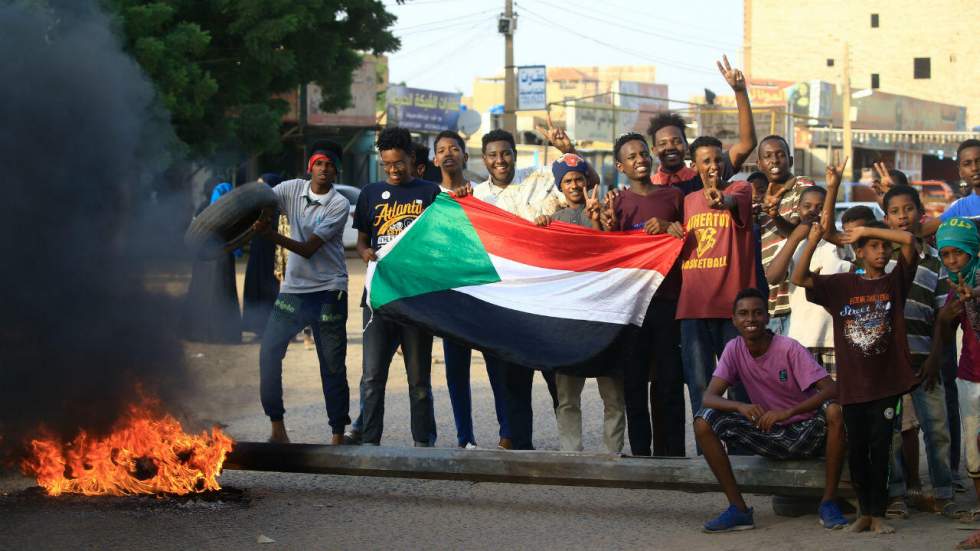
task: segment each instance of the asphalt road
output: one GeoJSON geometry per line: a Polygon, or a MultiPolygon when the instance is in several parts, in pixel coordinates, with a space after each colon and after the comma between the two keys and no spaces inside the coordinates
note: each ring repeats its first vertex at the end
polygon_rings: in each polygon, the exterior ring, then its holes
{"type": "MultiPolygon", "coordinates": [[[[853,535],[823,530],[814,514],[793,519],[774,516],[766,496],[748,496],[755,509],[756,530],[711,536],[700,532],[701,524],[727,506],[722,494],[692,494],[662,491],[583,488],[228,471],[221,476],[222,485],[246,491],[244,500],[225,502],[140,498],[49,498],[24,491],[33,481],[12,473],[0,474],[0,549],[538,549],[784,549],[798,551],[836,549],[948,549],[969,534],[965,526],[928,513],[915,513],[908,521],[895,521],[899,533],[889,536],[853,535]]],[[[234,346],[187,344],[187,358],[200,380],[199,393],[192,399],[192,415],[200,422],[220,422],[238,440],[265,440],[269,429],[258,402],[258,344],[248,343],[234,346]]],[[[283,366],[289,436],[296,442],[325,443],[329,438],[315,355],[298,342],[292,345],[283,366]]],[[[405,375],[400,358],[396,356],[388,387],[384,439],[386,445],[411,445],[405,375]]],[[[476,355],[473,366],[474,421],[479,444],[495,445],[497,428],[482,358],[476,355]]],[[[445,383],[439,342],[434,348],[433,384],[440,446],[454,446],[455,434],[445,383]]],[[[541,449],[558,449],[557,429],[544,382],[535,378],[535,443],[541,449]]],[[[601,403],[594,383],[587,384],[583,399],[586,450],[601,451],[601,403]]],[[[361,356],[360,312],[354,308],[349,323],[348,377],[352,395],[351,412],[357,411],[361,356]]],[[[163,278],[153,283],[179,294],[186,280],[163,278]]],[[[351,259],[352,291],[363,284],[363,266],[351,259]]],[[[958,496],[966,503],[975,503],[973,493],[958,496]]]]}

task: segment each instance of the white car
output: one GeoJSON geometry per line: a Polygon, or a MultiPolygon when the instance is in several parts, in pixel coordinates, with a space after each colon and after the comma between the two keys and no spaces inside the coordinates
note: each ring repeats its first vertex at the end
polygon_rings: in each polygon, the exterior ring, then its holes
{"type": "Polygon", "coordinates": [[[882,220],[885,214],[877,202],[840,202],[835,204],[835,223],[838,230],[842,230],[841,215],[847,210],[852,207],[861,205],[869,207],[873,212],[877,220],[882,220]]]}
{"type": "Polygon", "coordinates": [[[348,219],[345,225],[342,239],[344,248],[351,249],[356,247],[358,232],[353,226],[353,219],[356,204],[361,190],[359,188],[347,185],[335,184],[335,189],[350,201],[350,206],[348,219]]]}

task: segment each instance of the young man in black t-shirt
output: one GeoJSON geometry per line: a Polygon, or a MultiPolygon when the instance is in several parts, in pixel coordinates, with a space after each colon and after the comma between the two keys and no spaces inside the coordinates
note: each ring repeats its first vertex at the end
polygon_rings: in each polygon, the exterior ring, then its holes
{"type": "MultiPolygon", "coordinates": [[[[432,446],[436,438],[431,379],[431,353],[433,337],[421,329],[374,317],[362,297],[363,317],[363,371],[360,386],[361,414],[354,424],[350,440],[372,445],[380,444],[383,427],[385,389],[392,357],[400,343],[404,355],[410,395],[412,436],[416,446],[432,446]]],[[[387,128],[380,133],[376,144],[387,180],[366,185],[362,190],[355,209],[353,227],[358,230],[357,252],[365,262],[377,260],[376,251],[391,242],[415,220],[440,192],[439,185],[415,177],[414,148],[409,131],[401,128],[387,128]]]]}

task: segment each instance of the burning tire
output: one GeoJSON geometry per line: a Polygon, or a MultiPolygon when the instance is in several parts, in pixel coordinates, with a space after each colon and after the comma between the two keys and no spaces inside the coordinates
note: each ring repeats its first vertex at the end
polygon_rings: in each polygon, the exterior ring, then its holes
{"type": "Polygon", "coordinates": [[[251,227],[264,211],[277,209],[278,203],[276,196],[270,187],[260,182],[252,182],[239,187],[229,192],[199,214],[192,222],[185,234],[184,241],[189,250],[197,257],[205,260],[217,258],[223,254],[241,246],[252,237],[251,227]]]}

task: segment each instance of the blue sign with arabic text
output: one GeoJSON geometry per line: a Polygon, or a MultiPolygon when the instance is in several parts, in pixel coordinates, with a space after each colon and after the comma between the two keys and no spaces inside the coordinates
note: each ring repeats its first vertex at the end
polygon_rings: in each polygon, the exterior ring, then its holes
{"type": "Polygon", "coordinates": [[[390,86],[387,91],[387,122],[389,126],[397,126],[418,132],[437,133],[447,129],[456,131],[460,112],[461,94],[412,88],[401,86],[390,86]]]}

